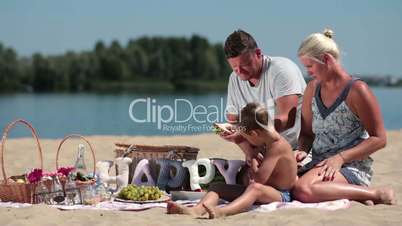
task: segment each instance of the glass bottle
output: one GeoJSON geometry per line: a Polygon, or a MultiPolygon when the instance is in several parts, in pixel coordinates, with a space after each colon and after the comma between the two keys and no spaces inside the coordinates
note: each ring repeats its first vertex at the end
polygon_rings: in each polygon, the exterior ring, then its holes
{"type": "Polygon", "coordinates": [[[52,204],[58,204],[56,205],[64,204],[65,198],[62,186],[58,177],[59,176],[54,176],[53,179],[53,184],[51,196],[52,198],[52,204]]]}
{"type": "Polygon", "coordinates": [[[81,173],[81,175],[85,176],[87,174],[87,170],[84,158],[85,150],[85,146],[83,144],[79,144],[78,148],[77,157],[74,165],[76,174],[77,173],[81,173]]]}
{"type": "Polygon", "coordinates": [[[41,203],[50,204],[49,193],[48,189],[47,188],[44,183],[44,181],[40,181],[37,185],[35,189],[35,193],[34,194],[35,198],[34,202],[37,204],[41,203]]]}
{"type": "Polygon", "coordinates": [[[69,174],[65,187],[65,192],[66,204],[68,205],[72,205],[81,204],[81,199],[80,192],[74,180],[73,179],[71,174],[69,174]]]}
{"type": "Polygon", "coordinates": [[[94,186],[95,185],[87,185],[83,192],[83,204],[86,205],[91,205],[96,204],[96,192],[94,186]]]}
{"type": "Polygon", "coordinates": [[[109,199],[111,194],[109,193],[111,192],[108,192],[106,187],[104,183],[99,183],[101,184],[97,185],[96,190],[96,195],[99,199],[100,202],[105,201],[109,199]]]}

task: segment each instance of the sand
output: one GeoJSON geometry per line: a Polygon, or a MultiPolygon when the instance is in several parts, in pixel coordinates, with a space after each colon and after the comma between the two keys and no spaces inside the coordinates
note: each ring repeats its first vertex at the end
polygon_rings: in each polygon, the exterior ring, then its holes
{"type": "MultiPolygon", "coordinates": [[[[62,211],[42,205],[37,205],[29,208],[15,209],[0,208],[0,225],[93,225],[200,225],[212,223],[216,225],[338,225],[402,225],[402,205],[390,206],[383,205],[371,206],[365,206],[354,201],[351,208],[335,211],[326,211],[314,209],[294,209],[280,210],[269,213],[244,213],[221,219],[212,220],[194,219],[188,216],[165,214],[165,209],[159,208],[138,212],[106,211],[62,211]]],[[[217,157],[229,159],[242,159],[242,153],[236,146],[223,140],[214,134],[205,134],[190,136],[152,137],[104,136],[88,136],[89,141],[94,145],[97,160],[114,160],[114,142],[122,142],[157,145],[162,144],[172,144],[189,145],[197,147],[201,150],[198,157],[217,157]]],[[[373,186],[392,186],[396,192],[398,200],[402,200],[402,154],[402,131],[388,131],[388,146],[374,154],[374,171],[373,186]]],[[[6,143],[5,158],[5,167],[8,175],[15,175],[19,173],[24,173],[27,168],[38,167],[39,161],[34,141],[30,138],[20,138],[18,139],[8,139],[6,143]]],[[[49,170],[55,170],[56,149],[61,139],[42,139],[44,169],[49,170]]],[[[61,148],[60,165],[71,165],[74,161],[79,141],[70,140],[61,148]]],[[[90,154],[86,153],[87,162],[90,162],[90,154]]],[[[93,164],[88,164],[91,168],[93,164]]]]}

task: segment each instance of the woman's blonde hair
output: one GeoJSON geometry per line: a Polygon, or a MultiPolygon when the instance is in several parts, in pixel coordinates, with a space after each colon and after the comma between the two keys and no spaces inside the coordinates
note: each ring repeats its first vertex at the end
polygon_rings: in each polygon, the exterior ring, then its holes
{"type": "Polygon", "coordinates": [[[340,53],[339,49],[337,45],[333,39],[333,31],[327,28],[326,28],[323,33],[314,33],[308,36],[301,44],[298,50],[298,55],[301,56],[306,56],[311,57],[317,60],[320,60],[323,54],[326,53],[330,54],[337,60],[341,59],[340,58],[340,53]]]}

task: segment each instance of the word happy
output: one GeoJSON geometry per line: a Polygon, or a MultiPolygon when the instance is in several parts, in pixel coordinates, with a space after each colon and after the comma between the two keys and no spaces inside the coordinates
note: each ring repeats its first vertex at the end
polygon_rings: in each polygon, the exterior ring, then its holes
{"type": "MultiPolygon", "coordinates": [[[[214,159],[203,158],[196,160],[181,161],[165,159],[157,159],[156,163],[160,168],[157,178],[152,177],[150,163],[148,159],[142,159],[135,168],[131,183],[136,185],[155,186],[155,185],[164,190],[168,187],[172,188],[172,189],[181,187],[185,181],[185,178],[188,171],[191,190],[201,190],[200,184],[208,184],[213,180],[217,169],[224,178],[227,184],[236,184],[236,177],[245,162],[241,160],[234,160],[214,159]],[[206,170],[205,175],[200,176],[198,170],[199,166],[203,166],[206,170]],[[146,181],[142,181],[144,177],[146,177],[146,181]]],[[[116,183],[119,190],[128,185],[129,177],[129,166],[132,162],[131,158],[123,157],[125,158],[120,157],[115,159],[119,174],[116,176],[109,176],[109,170],[112,165],[112,161],[99,161],[96,165],[99,178],[102,183],[116,183]]]]}

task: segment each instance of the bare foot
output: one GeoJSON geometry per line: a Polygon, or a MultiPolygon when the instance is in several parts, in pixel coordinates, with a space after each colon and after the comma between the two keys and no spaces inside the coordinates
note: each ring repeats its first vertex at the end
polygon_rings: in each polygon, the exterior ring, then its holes
{"type": "Polygon", "coordinates": [[[394,189],[386,188],[381,188],[377,189],[377,194],[379,195],[379,199],[377,203],[375,204],[383,204],[392,205],[396,205],[397,200],[396,199],[395,194],[393,190],[394,189]]]}
{"type": "Polygon", "coordinates": [[[362,203],[368,206],[373,206],[374,204],[375,203],[371,200],[367,200],[362,203]]]}
{"type": "Polygon", "coordinates": [[[220,218],[225,216],[225,215],[220,209],[216,207],[212,207],[204,204],[202,204],[203,206],[206,210],[209,216],[209,219],[220,218]]]}
{"type": "Polygon", "coordinates": [[[193,207],[187,207],[183,205],[170,201],[168,201],[167,204],[167,214],[179,214],[190,215],[194,217],[200,217],[203,215],[199,213],[198,213],[196,209],[193,207]]]}

